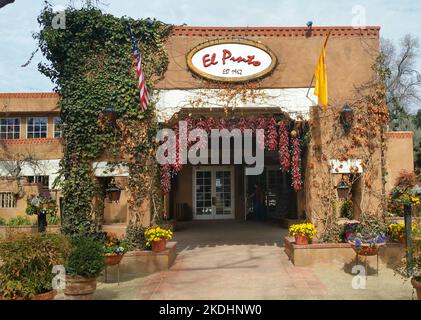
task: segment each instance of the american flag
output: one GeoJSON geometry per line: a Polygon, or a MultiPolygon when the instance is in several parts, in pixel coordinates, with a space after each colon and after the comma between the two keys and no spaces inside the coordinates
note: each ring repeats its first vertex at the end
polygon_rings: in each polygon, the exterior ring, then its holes
{"type": "Polygon", "coordinates": [[[140,51],[138,47],[137,42],[133,33],[130,27],[129,28],[130,35],[132,43],[134,55],[136,60],[136,67],[138,78],[138,87],[140,95],[140,107],[143,112],[146,111],[149,103],[149,96],[147,88],[143,70],[142,67],[142,59],[140,51]]]}

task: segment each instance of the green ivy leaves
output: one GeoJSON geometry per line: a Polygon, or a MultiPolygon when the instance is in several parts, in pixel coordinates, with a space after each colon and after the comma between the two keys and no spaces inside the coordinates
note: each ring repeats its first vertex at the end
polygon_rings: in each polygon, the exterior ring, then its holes
{"type": "MultiPolygon", "coordinates": [[[[92,172],[92,162],[104,154],[105,149],[110,154],[118,155],[120,146],[124,143],[122,134],[119,130],[107,128],[99,129],[98,116],[105,107],[111,104],[118,113],[123,122],[136,122],[136,126],[130,125],[131,131],[146,125],[152,132],[130,150],[135,155],[134,159],[142,159],[141,154],[154,147],[153,139],[156,126],[153,105],[146,112],[141,114],[139,106],[139,96],[133,54],[128,29],[129,23],[139,43],[143,58],[143,68],[147,80],[161,78],[167,69],[168,59],[164,45],[172,27],[155,20],[150,23],[144,20],[135,20],[128,18],[119,18],[106,14],[95,8],[85,8],[77,10],[73,8],[66,9],[66,29],[53,29],[51,23],[55,14],[48,3],[37,19],[41,26],[41,31],[34,35],[42,52],[49,62],[39,65],[39,71],[51,79],[56,85],[56,90],[62,97],[60,102],[61,114],[65,127],[63,134],[64,158],[61,163],[61,174],[65,179],[63,186],[64,204],[63,225],[65,233],[74,234],[94,232],[101,208],[95,207],[92,200],[98,193],[99,186],[92,172]]],[[[153,84],[148,80],[149,90],[153,84]]],[[[133,176],[139,176],[133,171],[133,176]]],[[[140,166],[130,166],[136,168],[140,166]]]]}

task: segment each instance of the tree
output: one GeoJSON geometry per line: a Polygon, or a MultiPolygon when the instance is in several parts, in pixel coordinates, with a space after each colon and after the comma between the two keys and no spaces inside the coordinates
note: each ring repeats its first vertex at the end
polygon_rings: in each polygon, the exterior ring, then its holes
{"type": "Polygon", "coordinates": [[[14,0],[0,0],[0,8],[1,8],[9,4],[14,3],[14,0]]]}
{"type": "Polygon", "coordinates": [[[411,109],[420,109],[421,103],[421,74],[416,68],[417,59],[420,57],[420,43],[418,38],[408,34],[401,39],[398,49],[390,40],[384,39],[381,40],[381,53],[379,59],[379,74],[384,79],[386,91],[386,101],[389,111],[389,126],[392,131],[414,131],[414,149],[416,161],[416,167],[421,166],[421,110],[415,115],[411,113],[411,109]]]}
{"type": "Polygon", "coordinates": [[[416,114],[414,118],[414,122],[415,126],[419,129],[421,129],[421,108],[416,114]]]}

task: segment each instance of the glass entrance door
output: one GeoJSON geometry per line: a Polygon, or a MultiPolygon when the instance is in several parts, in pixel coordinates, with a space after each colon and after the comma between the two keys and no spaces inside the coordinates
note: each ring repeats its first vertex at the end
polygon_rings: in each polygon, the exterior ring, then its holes
{"type": "Polygon", "coordinates": [[[254,212],[254,198],[249,196],[255,193],[255,185],[257,184],[263,190],[264,196],[264,210],[266,218],[272,218],[277,219],[289,217],[294,217],[296,210],[296,197],[294,192],[291,187],[291,177],[289,173],[280,172],[279,166],[266,166],[263,173],[258,176],[245,176],[245,185],[247,197],[245,201],[246,215],[246,219],[256,219],[256,215],[254,212]]]}
{"type": "Polygon", "coordinates": [[[193,193],[194,219],[234,219],[234,214],[233,171],[231,167],[210,167],[202,169],[195,169],[193,176],[193,184],[194,186],[193,193]]]}

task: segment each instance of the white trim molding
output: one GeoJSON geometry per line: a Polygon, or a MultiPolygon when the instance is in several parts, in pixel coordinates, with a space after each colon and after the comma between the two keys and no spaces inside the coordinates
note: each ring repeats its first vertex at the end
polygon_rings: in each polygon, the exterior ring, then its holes
{"type": "MultiPolygon", "coordinates": [[[[60,159],[54,159],[52,160],[45,160],[23,161],[20,165],[20,170],[21,168],[20,176],[49,176],[49,188],[53,190],[53,184],[56,178],[58,177],[60,168],[60,159]]],[[[17,164],[16,160],[10,160],[6,161],[0,161],[0,176],[5,177],[12,177],[16,175],[12,172],[17,169],[17,164]]]]}
{"type": "MultiPolygon", "coordinates": [[[[255,101],[242,102],[239,95],[233,103],[238,109],[243,108],[255,108],[256,110],[264,108],[280,108],[285,112],[289,114],[291,118],[296,119],[300,117],[308,120],[311,107],[317,105],[317,98],[314,94],[314,88],[310,88],[309,94],[307,97],[308,88],[290,88],[288,89],[260,89],[256,90],[256,97],[255,101]]],[[[185,108],[190,108],[194,107],[194,102],[200,99],[204,102],[202,107],[209,108],[217,108],[222,109],[226,105],[218,97],[218,93],[221,89],[204,89],[182,90],[174,90],[159,90],[155,91],[155,95],[157,103],[156,108],[159,122],[167,122],[176,113],[185,108]]]]}
{"type": "Polygon", "coordinates": [[[128,177],[129,175],[129,170],[128,166],[123,164],[119,164],[109,165],[108,162],[103,161],[101,162],[94,162],[93,165],[94,173],[96,177],[128,177]]]}
{"type": "Polygon", "coordinates": [[[346,161],[342,161],[333,159],[329,161],[331,168],[331,173],[336,174],[342,174],[359,173],[363,173],[362,160],[358,159],[350,159],[346,161]]]}

